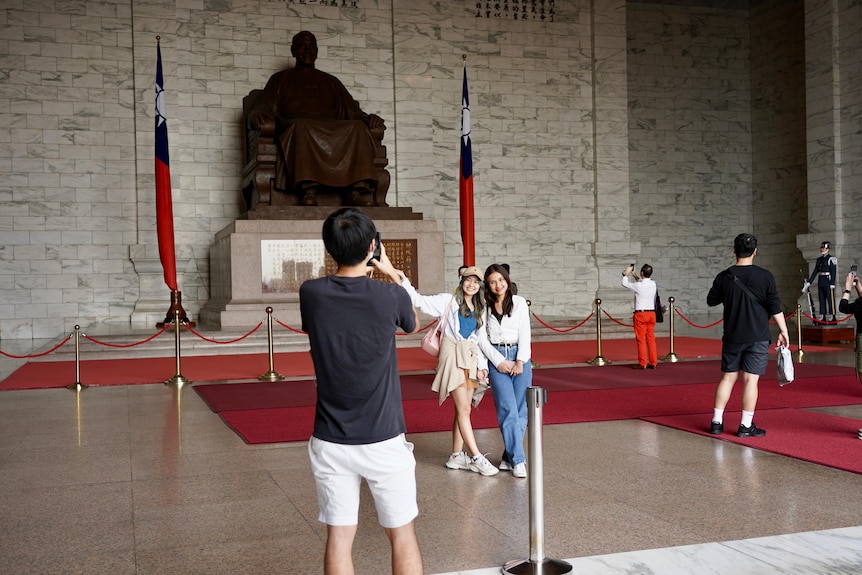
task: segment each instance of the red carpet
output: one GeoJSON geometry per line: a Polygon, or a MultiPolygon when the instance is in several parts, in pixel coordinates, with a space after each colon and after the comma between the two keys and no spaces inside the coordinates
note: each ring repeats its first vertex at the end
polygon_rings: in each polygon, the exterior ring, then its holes
{"type": "MultiPolygon", "coordinates": [[[[536,369],[534,373],[534,385],[548,389],[548,401],[543,410],[544,423],[551,424],[673,416],[698,413],[703,425],[711,406],[719,369],[717,360],[663,365],[654,372],[639,372],[620,366],[536,369]],[[656,386],[642,383],[648,375],[662,378],[656,386]],[[593,386],[602,385],[606,388],[578,389],[579,381],[593,386]],[[632,385],[631,377],[641,377],[637,385],[632,385]]],[[[195,385],[194,389],[215,412],[248,443],[265,443],[307,440],[312,430],[314,393],[313,381],[268,383],[195,385]]],[[[764,379],[761,384],[758,411],[770,409],[862,404],[862,393],[852,368],[802,364],[797,367],[797,380],[782,389],[774,379],[764,379]]],[[[405,417],[409,433],[450,430],[452,419],[452,409],[449,401],[438,407],[435,394],[430,390],[431,375],[402,376],[405,417]]],[[[474,413],[473,422],[475,428],[491,428],[497,426],[490,394],[474,413]]],[[[740,411],[739,394],[735,393],[727,411],[740,411]]]]}
{"type": "Polygon", "coordinates": [[[763,409],[759,407],[754,420],[758,426],[767,430],[766,436],[757,438],[739,438],[734,434],[739,423],[739,413],[730,414],[725,423],[725,433],[719,436],[708,435],[707,426],[711,413],[647,417],[641,419],[677,429],[700,434],[795,458],[852,472],[862,474],[862,442],[857,437],[857,431],[862,425],[860,420],[797,409],[763,409]]]}
{"type": "MultiPolygon", "coordinates": [[[[174,357],[88,360],[86,343],[81,351],[80,372],[81,383],[94,386],[162,383],[176,374],[174,357]]],[[[269,369],[267,353],[254,354],[181,357],[181,374],[194,382],[244,380],[254,380],[269,369]]],[[[0,383],[0,390],[59,388],[75,383],[75,361],[33,361],[25,364],[0,383]]],[[[538,366],[585,363],[597,355],[596,341],[555,341],[533,343],[534,361],[538,366]]],[[[313,367],[308,352],[276,353],[274,360],[275,370],[287,377],[313,377],[313,367]]],[[[687,337],[674,339],[675,352],[682,358],[718,357],[720,353],[720,340],[687,337]]],[[[434,369],[437,361],[417,347],[398,349],[399,367],[402,372],[429,371],[434,369]]],[[[634,339],[603,340],[602,356],[609,361],[625,362],[637,360],[634,339]]],[[[669,349],[669,339],[659,337],[657,341],[660,356],[666,355],[669,349]]]]}

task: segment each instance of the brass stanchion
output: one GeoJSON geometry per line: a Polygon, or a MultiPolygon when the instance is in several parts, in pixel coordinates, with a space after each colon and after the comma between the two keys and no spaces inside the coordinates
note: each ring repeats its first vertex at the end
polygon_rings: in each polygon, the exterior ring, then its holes
{"type": "Polygon", "coordinates": [[[544,478],[542,414],[542,405],[547,402],[547,392],[543,387],[527,387],[528,423],[528,474],[530,553],[529,559],[510,561],[502,566],[502,573],[517,575],[559,575],[571,573],[573,568],[569,562],[545,558],[544,545],[544,478]]]}
{"type": "Polygon", "coordinates": [[[602,355],[602,332],[601,303],[601,299],[596,299],[595,302],[596,306],[597,326],[597,355],[586,363],[594,365],[602,366],[611,364],[611,362],[605,359],[602,355]]]}
{"type": "Polygon", "coordinates": [[[176,372],[174,376],[165,382],[165,385],[174,385],[179,387],[188,384],[193,383],[181,374],[181,347],[180,343],[181,339],[180,332],[181,321],[179,309],[175,309],[175,319],[174,323],[175,329],[175,362],[176,372]]]}
{"type": "Polygon", "coordinates": [[[796,352],[794,352],[795,357],[798,362],[802,361],[804,354],[802,342],[802,317],[801,304],[797,303],[796,310],[796,325],[798,348],[796,352]]]}
{"type": "Polygon", "coordinates": [[[669,318],[669,353],[661,359],[664,361],[673,363],[681,361],[681,358],[675,353],[674,348],[675,326],[675,314],[674,307],[675,297],[668,297],[669,306],[668,310],[669,318]]]}
{"type": "Polygon", "coordinates": [[[273,308],[268,306],[266,309],[267,317],[268,344],[269,370],[257,378],[258,380],[265,381],[279,381],[285,379],[284,376],[274,370],[273,334],[272,314],[273,308]]]}
{"type": "Polygon", "coordinates": [[[74,328],[75,354],[75,384],[70,384],[65,388],[75,391],[87,388],[88,386],[81,383],[80,378],[80,325],[75,325],[74,328]]]}

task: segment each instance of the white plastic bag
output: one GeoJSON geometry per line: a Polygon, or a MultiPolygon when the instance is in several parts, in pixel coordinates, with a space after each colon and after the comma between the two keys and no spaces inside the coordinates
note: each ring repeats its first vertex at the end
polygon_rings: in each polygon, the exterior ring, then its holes
{"type": "Polygon", "coordinates": [[[794,366],[793,366],[791,353],[788,347],[784,346],[779,346],[775,348],[778,353],[777,364],[777,379],[780,386],[784,386],[790,383],[794,380],[794,366]]]}

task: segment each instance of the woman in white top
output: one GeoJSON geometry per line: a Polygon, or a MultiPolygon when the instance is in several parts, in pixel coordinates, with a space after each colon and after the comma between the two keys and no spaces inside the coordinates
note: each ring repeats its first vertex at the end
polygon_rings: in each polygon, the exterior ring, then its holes
{"type": "Polygon", "coordinates": [[[479,341],[480,350],[489,360],[489,373],[497,414],[498,423],[504,440],[504,450],[500,470],[511,470],[515,477],[526,477],[526,458],[523,443],[527,422],[526,389],[532,384],[531,355],[531,331],[529,310],[525,298],[513,294],[513,287],[507,266],[500,264],[493,264],[486,269],[484,276],[486,288],[485,293],[487,307],[485,327],[479,341]]]}
{"type": "Polygon", "coordinates": [[[402,286],[408,293],[414,306],[426,314],[438,316],[443,334],[432,390],[438,392],[440,405],[449,395],[453,401],[455,413],[452,432],[453,451],[445,465],[449,468],[469,470],[487,476],[496,474],[499,470],[478,450],[471,422],[471,412],[473,393],[487,377],[487,360],[478,350],[477,343],[483,320],[484,305],[480,270],[472,266],[462,270],[459,284],[454,293],[443,293],[425,296],[419,294],[401,270],[385,270],[379,263],[378,268],[402,286]]]}

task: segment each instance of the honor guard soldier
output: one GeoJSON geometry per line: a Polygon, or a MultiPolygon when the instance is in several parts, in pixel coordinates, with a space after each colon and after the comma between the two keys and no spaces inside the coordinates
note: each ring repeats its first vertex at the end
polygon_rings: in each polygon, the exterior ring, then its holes
{"type": "Polygon", "coordinates": [[[817,277],[817,281],[819,300],[819,310],[820,314],[818,319],[825,321],[829,315],[829,321],[836,321],[834,306],[834,297],[835,281],[837,270],[837,258],[830,255],[829,251],[831,246],[830,242],[824,240],[820,247],[820,256],[816,261],[814,269],[810,277],[803,286],[802,291],[803,295],[807,290],[817,277]]]}

